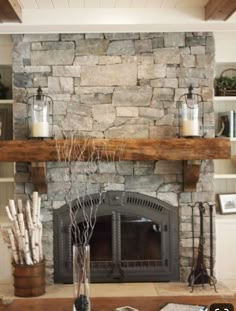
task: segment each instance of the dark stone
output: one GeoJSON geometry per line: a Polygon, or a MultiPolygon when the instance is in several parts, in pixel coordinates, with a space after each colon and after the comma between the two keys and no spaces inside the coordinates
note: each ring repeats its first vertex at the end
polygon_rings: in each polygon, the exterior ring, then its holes
{"type": "Polygon", "coordinates": [[[22,88],[26,87],[29,88],[33,87],[32,75],[31,74],[23,73],[15,73],[14,76],[14,86],[17,87],[21,88],[22,86],[22,88]]]}

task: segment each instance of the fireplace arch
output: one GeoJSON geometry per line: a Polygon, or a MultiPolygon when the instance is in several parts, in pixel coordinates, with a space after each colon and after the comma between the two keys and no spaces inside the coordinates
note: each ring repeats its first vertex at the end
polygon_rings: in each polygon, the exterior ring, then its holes
{"type": "MultiPolygon", "coordinates": [[[[178,208],[170,205],[165,202],[149,196],[133,192],[109,191],[101,195],[96,194],[83,198],[83,205],[87,208],[99,204],[97,212],[97,220],[93,236],[91,240],[91,280],[95,282],[170,281],[174,281],[179,280],[178,208]]],[[[54,256],[54,281],[57,283],[72,283],[72,237],[69,213],[67,204],[53,212],[54,256]]],[[[77,217],[78,224],[82,221],[82,214],[78,210],[77,217]]],[[[74,207],[77,201],[75,199],[74,207]]]]}

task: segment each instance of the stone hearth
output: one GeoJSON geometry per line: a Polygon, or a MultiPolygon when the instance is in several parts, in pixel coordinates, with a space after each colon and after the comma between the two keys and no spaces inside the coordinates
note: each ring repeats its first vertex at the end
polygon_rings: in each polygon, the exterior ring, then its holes
{"type": "MultiPolygon", "coordinates": [[[[205,102],[205,127],[208,137],[214,137],[214,114],[212,101],[213,93],[214,59],[214,39],[211,33],[108,33],[104,34],[53,34],[31,35],[14,35],[13,69],[14,87],[14,126],[16,139],[25,139],[24,127],[26,114],[25,96],[34,93],[39,85],[54,99],[54,114],[52,120],[55,134],[58,138],[62,136],[62,131],[67,132],[77,128],[81,136],[109,138],[113,137],[140,138],[167,138],[175,137],[178,130],[178,116],[177,101],[182,94],[186,93],[190,82],[197,92],[202,94],[205,102]]],[[[88,194],[95,194],[101,190],[106,191],[113,190],[137,192],[156,198],[177,208],[179,212],[179,248],[180,280],[185,281],[191,269],[192,261],[191,203],[198,201],[214,202],[213,177],[213,162],[202,161],[200,178],[195,192],[183,192],[183,161],[142,161],[96,162],[89,165],[79,162],[74,164],[78,174],[75,186],[78,192],[85,187],[88,194]]],[[[44,226],[44,251],[46,258],[48,283],[53,281],[53,210],[64,205],[63,180],[64,169],[63,163],[51,163],[47,164],[48,192],[42,196],[42,215],[44,226]]],[[[16,196],[24,198],[33,190],[29,168],[27,164],[16,163],[16,196]]],[[[198,211],[196,210],[195,228],[196,234],[196,247],[198,242],[199,224],[198,211]]],[[[209,235],[206,235],[206,262],[209,267],[209,235]]],[[[209,215],[207,210],[204,219],[206,232],[209,233],[209,215]]]]}

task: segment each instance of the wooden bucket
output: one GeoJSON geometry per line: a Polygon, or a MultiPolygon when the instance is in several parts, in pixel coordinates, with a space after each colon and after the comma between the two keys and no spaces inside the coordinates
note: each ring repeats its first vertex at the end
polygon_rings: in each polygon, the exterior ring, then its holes
{"type": "Polygon", "coordinates": [[[13,264],[13,268],[14,288],[14,292],[15,296],[22,297],[34,297],[42,295],[45,293],[45,263],[43,260],[42,262],[32,265],[27,265],[13,264]]]}

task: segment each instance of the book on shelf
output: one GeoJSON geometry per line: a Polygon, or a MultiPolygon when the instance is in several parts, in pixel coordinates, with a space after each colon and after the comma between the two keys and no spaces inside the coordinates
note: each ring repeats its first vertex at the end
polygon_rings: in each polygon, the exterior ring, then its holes
{"type": "Polygon", "coordinates": [[[236,137],[236,112],[233,110],[229,110],[231,111],[219,112],[218,115],[218,131],[216,135],[217,137],[220,136],[230,137],[231,138],[236,137]]]}

